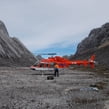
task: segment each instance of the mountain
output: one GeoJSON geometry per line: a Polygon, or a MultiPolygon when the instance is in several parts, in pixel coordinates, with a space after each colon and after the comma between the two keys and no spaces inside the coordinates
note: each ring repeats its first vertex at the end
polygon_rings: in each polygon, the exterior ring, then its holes
{"type": "Polygon", "coordinates": [[[72,57],[76,59],[79,59],[77,58],[82,59],[88,58],[87,59],[93,54],[97,55],[96,56],[96,60],[98,64],[102,65],[109,66],[109,56],[108,58],[109,54],[109,23],[107,23],[98,28],[96,28],[92,30],[91,31],[88,36],[89,37],[87,37],[78,44],[76,54],[72,57]]]}
{"type": "Polygon", "coordinates": [[[20,40],[15,37],[10,37],[6,28],[5,24],[1,21],[0,22],[0,66],[29,66],[35,62],[36,60],[32,53],[22,44],[22,42],[18,41],[20,40]]]}

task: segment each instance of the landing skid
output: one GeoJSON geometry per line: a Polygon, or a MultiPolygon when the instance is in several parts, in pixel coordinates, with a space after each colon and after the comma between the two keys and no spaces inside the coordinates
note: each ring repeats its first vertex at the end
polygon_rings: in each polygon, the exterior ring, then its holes
{"type": "Polygon", "coordinates": [[[32,70],[45,71],[45,70],[49,71],[53,71],[55,69],[53,68],[41,68],[35,67],[30,69],[32,69],[32,70]]]}

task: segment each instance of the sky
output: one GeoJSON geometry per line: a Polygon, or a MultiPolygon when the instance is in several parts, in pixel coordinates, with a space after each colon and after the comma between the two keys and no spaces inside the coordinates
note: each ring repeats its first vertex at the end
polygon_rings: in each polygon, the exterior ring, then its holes
{"type": "Polygon", "coordinates": [[[109,7],[109,0],[0,0],[0,20],[4,22],[11,37],[16,37],[32,52],[37,54],[38,53],[55,52],[60,55],[67,55],[74,54],[76,51],[78,43],[86,37],[87,37],[91,30],[95,28],[99,27],[107,22],[109,22],[109,11],[108,13],[109,7]]]}

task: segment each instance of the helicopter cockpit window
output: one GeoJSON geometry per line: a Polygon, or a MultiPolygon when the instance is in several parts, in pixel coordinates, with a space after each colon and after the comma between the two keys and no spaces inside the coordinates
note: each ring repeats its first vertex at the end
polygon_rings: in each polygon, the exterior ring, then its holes
{"type": "Polygon", "coordinates": [[[40,64],[40,67],[44,67],[44,64],[40,64]]]}

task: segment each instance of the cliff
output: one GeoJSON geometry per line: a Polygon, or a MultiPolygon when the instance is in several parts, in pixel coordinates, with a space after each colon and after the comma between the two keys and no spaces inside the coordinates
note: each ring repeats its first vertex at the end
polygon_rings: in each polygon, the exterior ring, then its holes
{"type": "Polygon", "coordinates": [[[9,35],[4,23],[1,21],[0,22],[0,66],[29,66],[35,62],[35,59],[32,53],[16,38],[14,37],[9,37],[9,35]]]}
{"type": "Polygon", "coordinates": [[[89,33],[88,37],[87,37],[78,44],[77,50],[75,56],[73,58],[77,59],[78,58],[83,59],[87,58],[87,59],[93,54],[97,55],[96,56],[96,60],[98,63],[99,64],[107,66],[109,66],[109,56],[108,58],[109,54],[109,23],[107,23],[103,25],[99,28],[94,29],[89,33]]]}

